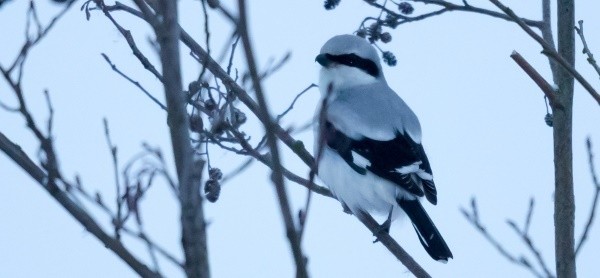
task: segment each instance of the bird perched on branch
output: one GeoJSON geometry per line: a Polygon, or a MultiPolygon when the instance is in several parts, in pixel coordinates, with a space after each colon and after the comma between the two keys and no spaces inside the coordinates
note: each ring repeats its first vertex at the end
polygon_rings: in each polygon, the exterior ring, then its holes
{"type": "Polygon", "coordinates": [[[316,132],[315,153],[318,165],[318,175],[342,204],[345,209],[359,216],[366,212],[376,212],[388,214],[387,220],[380,227],[380,232],[389,232],[391,222],[404,211],[409,217],[424,248],[433,259],[444,262],[453,257],[449,248],[420,202],[420,197],[424,197],[432,204],[437,204],[437,194],[429,161],[422,146],[421,129],[418,118],[408,106],[388,85],[383,74],[379,57],[376,49],[364,39],[353,35],[340,35],[332,38],[325,43],[316,59],[321,66],[319,85],[322,96],[322,104],[317,113],[319,126],[316,132]]]}

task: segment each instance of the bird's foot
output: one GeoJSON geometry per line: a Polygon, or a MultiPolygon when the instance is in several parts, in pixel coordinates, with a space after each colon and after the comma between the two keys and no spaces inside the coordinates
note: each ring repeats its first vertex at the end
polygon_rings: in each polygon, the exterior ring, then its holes
{"type": "Polygon", "coordinates": [[[392,220],[391,217],[392,219],[393,205],[388,215],[387,219],[380,225],[379,226],[373,234],[376,238],[373,242],[373,243],[377,243],[379,241],[379,237],[384,234],[389,234],[390,229],[392,220]]]}

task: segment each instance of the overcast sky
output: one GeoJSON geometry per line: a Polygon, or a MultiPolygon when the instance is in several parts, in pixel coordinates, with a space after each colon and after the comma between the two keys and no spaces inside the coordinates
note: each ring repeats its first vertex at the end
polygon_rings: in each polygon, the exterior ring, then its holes
{"type": "MultiPolygon", "coordinates": [[[[395,52],[399,65],[383,68],[390,86],[411,106],[420,119],[423,131],[423,142],[431,162],[438,189],[438,206],[424,205],[453,252],[455,258],[445,265],[432,260],[421,246],[408,220],[392,226],[391,234],[433,277],[530,277],[529,272],[507,261],[462,217],[459,207],[468,207],[471,197],[477,198],[481,220],[513,255],[526,255],[531,262],[536,261],[505,222],[510,218],[522,225],[531,196],[536,202],[530,233],[548,265],[554,271],[552,130],[544,122],[545,108],[542,93],[508,56],[515,49],[551,81],[547,59],[540,53],[541,48],[513,23],[477,14],[454,12],[393,29],[393,41],[380,47],[395,52]]],[[[113,142],[118,146],[121,167],[140,150],[143,142],[161,148],[169,159],[172,153],[165,113],[138,90],[110,69],[99,53],[106,53],[119,68],[146,87],[157,99],[164,100],[161,84],[139,64],[121,35],[101,13],[93,12],[90,22],[78,8],[81,0],[29,56],[23,82],[26,98],[38,123],[43,126],[48,115],[42,91],[49,89],[55,111],[54,135],[61,168],[67,179],[79,174],[86,189],[101,193],[108,204],[114,203],[114,185],[111,157],[104,138],[102,118],[109,120],[113,142]]],[[[15,164],[2,154],[0,163],[3,191],[0,198],[0,277],[136,277],[134,273],[76,221],[15,164]]],[[[205,203],[212,277],[292,277],[295,271],[276,199],[266,168],[258,163],[225,185],[218,203],[205,203]]],[[[324,10],[320,1],[251,1],[249,9],[250,30],[261,70],[290,51],[292,56],[288,63],[264,83],[272,111],[283,112],[295,95],[317,80],[319,66],[313,61],[323,43],[332,36],[354,31],[364,16],[377,16],[378,12],[360,1],[344,1],[333,11],[324,10]]],[[[312,277],[411,277],[410,273],[381,244],[372,244],[373,236],[357,219],[342,212],[340,204],[332,199],[314,195],[303,243],[312,277]]],[[[580,85],[575,85],[573,137],[577,240],[588,217],[593,189],[585,149],[585,138],[590,135],[600,157],[600,108],[580,85]]],[[[155,241],[181,258],[177,203],[167,185],[159,180],[141,205],[146,230],[155,241]]],[[[23,31],[28,0],[11,1],[0,8],[0,64],[5,67],[12,62],[24,40],[23,31]]],[[[38,145],[20,115],[0,110],[0,131],[17,143],[33,158],[37,158],[38,145]]],[[[579,1],[575,20],[584,19],[588,45],[600,55],[599,5],[596,1],[579,1]]],[[[597,274],[597,252],[600,248],[600,235],[597,222],[577,259],[580,277],[591,277],[597,274]]],[[[204,46],[202,10],[198,1],[181,0],[182,25],[204,46]]],[[[310,119],[318,102],[319,92],[314,88],[298,101],[294,109],[283,121],[284,126],[300,126],[310,119]]],[[[153,32],[134,17],[121,13],[116,19],[132,32],[142,50],[158,66],[157,57],[147,42],[153,32]]],[[[219,56],[232,32],[231,24],[218,13],[210,13],[211,49],[219,56]]],[[[211,145],[211,164],[227,173],[245,160],[211,145]]],[[[540,1],[503,1],[518,14],[534,19],[541,18],[540,1]]],[[[598,76],[586,62],[577,41],[577,69],[598,89],[598,76]]],[[[198,75],[199,67],[183,47],[184,87],[198,75]]],[[[303,206],[307,190],[288,181],[288,190],[295,212],[303,206]]],[[[42,0],[36,2],[42,22],[47,22],[61,7],[42,0]]],[[[301,161],[285,151],[284,164],[302,176],[309,173],[301,161]]],[[[0,101],[14,107],[17,101],[4,80],[0,84],[0,101]]],[[[160,268],[167,277],[183,277],[182,272],[166,260],[160,260],[160,268]]],[[[135,240],[124,240],[146,262],[150,262],[144,245],[135,240]]],[[[252,117],[244,130],[258,139],[262,129],[252,117]]],[[[312,131],[296,135],[312,150],[312,131]]],[[[109,224],[108,219],[92,205],[87,206],[101,223],[109,224]]],[[[237,51],[236,66],[243,72],[243,54],[237,51]]],[[[471,3],[494,9],[485,0],[471,3]]],[[[232,9],[233,1],[221,1],[232,9]]],[[[415,6],[417,14],[424,6],[415,6]]]]}

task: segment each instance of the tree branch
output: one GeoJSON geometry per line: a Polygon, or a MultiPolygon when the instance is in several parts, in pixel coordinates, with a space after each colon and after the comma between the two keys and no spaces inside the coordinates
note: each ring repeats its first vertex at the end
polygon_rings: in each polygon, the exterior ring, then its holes
{"type": "Polygon", "coordinates": [[[274,122],[271,117],[264,93],[263,93],[260,79],[254,57],[248,32],[246,9],[246,4],[244,0],[238,0],[239,14],[239,18],[237,28],[242,40],[249,69],[254,89],[258,102],[258,117],[263,119],[263,123],[267,137],[267,143],[270,150],[273,167],[272,178],[277,194],[286,229],[287,236],[289,240],[296,265],[296,277],[301,278],[308,277],[308,273],[306,267],[306,259],[302,251],[298,232],[294,223],[286,191],[282,172],[282,168],[277,141],[274,131],[274,122]]]}
{"type": "Polygon", "coordinates": [[[590,210],[590,214],[586,223],[584,230],[581,235],[579,241],[575,250],[575,255],[576,257],[587,239],[587,238],[595,217],[595,213],[598,205],[598,200],[600,197],[600,182],[597,177],[595,170],[594,157],[592,147],[591,139],[588,137],[586,141],[586,144],[588,156],[588,161],[590,169],[590,173],[592,177],[592,181],[595,189],[592,205],[590,210]]]}
{"type": "MultiPolygon", "coordinates": [[[[467,219],[484,237],[498,252],[510,262],[520,266],[530,271],[534,276],[539,278],[548,277],[554,277],[550,274],[545,276],[535,269],[529,260],[523,256],[518,256],[510,254],[504,247],[487,229],[481,222],[479,216],[478,209],[475,198],[471,198],[471,209],[470,213],[467,209],[461,208],[461,212],[467,219]]],[[[509,225],[512,226],[526,243],[530,250],[533,250],[533,253],[539,253],[529,239],[529,237],[526,233],[526,228],[523,233],[517,228],[513,221],[508,221],[509,225]]],[[[528,220],[532,212],[532,205],[530,205],[530,210],[528,213],[528,220]]],[[[544,266],[543,261],[540,256],[540,261],[544,266]]]]}
{"type": "Polygon", "coordinates": [[[101,241],[105,247],[111,250],[133,269],[136,273],[143,277],[161,277],[157,273],[149,269],[146,265],[141,262],[118,240],[112,237],[105,232],[88,213],[72,200],[65,191],[64,191],[54,182],[50,183],[47,174],[30,159],[22,150],[19,146],[8,139],[4,134],[0,132],[0,149],[5,153],[27,173],[35,180],[88,231],[101,241]]]}
{"type": "Polygon", "coordinates": [[[355,216],[377,237],[377,241],[382,243],[397,259],[401,261],[403,265],[407,267],[408,270],[418,278],[426,278],[431,277],[388,233],[381,233],[381,227],[373,217],[367,213],[360,214],[355,216]]]}
{"type": "MultiPolygon", "coordinates": [[[[114,71],[131,83],[133,84],[140,89],[143,93],[164,110],[166,111],[167,107],[163,104],[142,86],[139,82],[134,80],[125,74],[117,68],[115,64],[112,63],[112,62],[106,54],[102,53],[101,54],[102,56],[105,60],[111,67],[114,71]]],[[[161,76],[159,80],[163,78],[161,76]]]]}
{"type": "MultiPolygon", "coordinates": [[[[175,163],[177,171],[179,184],[179,196],[181,207],[182,242],[185,258],[185,272],[189,278],[210,277],[209,271],[208,254],[206,238],[206,226],[204,220],[202,201],[199,190],[204,162],[200,160],[195,160],[190,141],[189,126],[189,120],[186,108],[186,102],[182,88],[179,46],[180,28],[178,24],[177,1],[159,1],[157,8],[161,19],[155,27],[155,31],[160,48],[163,81],[167,106],[167,121],[170,131],[175,163]]],[[[144,4],[136,2],[141,10],[148,9],[144,4]]],[[[146,10],[145,17],[153,17],[146,10]]]]}
{"type": "MultiPolygon", "coordinates": [[[[460,11],[471,12],[486,15],[497,18],[502,19],[509,21],[513,21],[515,20],[511,17],[501,13],[474,6],[470,4],[466,4],[460,5],[452,3],[447,1],[439,0],[410,0],[413,2],[417,2],[425,4],[431,4],[443,7],[448,11],[460,11]]],[[[532,20],[524,18],[520,18],[518,19],[530,26],[539,28],[543,25],[541,21],[532,20]]]]}
{"type": "Polygon", "coordinates": [[[557,99],[555,89],[526,61],[518,52],[514,51],[510,56],[529,76],[540,88],[549,100],[551,105],[553,109],[565,109],[557,99]]]}
{"type": "Polygon", "coordinates": [[[509,8],[505,6],[497,0],[488,0],[491,2],[512,18],[514,22],[518,24],[523,30],[541,45],[543,49],[542,53],[552,59],[556,61],[573,77],[583,86],[594,99],[600,106],[600,95],[586,79],[573,67],[572,63],[570,63],[561,55],[554,49],[554,47],[547,42],[541,37],[537,34],[522,20],[509,8]]]}
{"type": "Polygon", "coordinates": [[[588,56],[587,60],[589,63],[595,70],[598,74],[600,77],[600,68],[594,58],[593,54],[589,48],[586,41],[583,31],[583,20],[578,20],[579,27],[575,27],[575,29],[581,40],[583,45],[583,48],[582,53],[587,55],[588,56]]]}

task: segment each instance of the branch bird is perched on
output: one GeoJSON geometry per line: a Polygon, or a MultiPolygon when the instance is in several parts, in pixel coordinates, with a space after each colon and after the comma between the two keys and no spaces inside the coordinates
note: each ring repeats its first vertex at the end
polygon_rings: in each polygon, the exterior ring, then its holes
{"type": "Polygon", "coordinates": [[[319,120],[315,144],[319,176],[345,208],[356,214],[367,212],[378,212],[388,214],[388,218],[380,229],[388,233],[391,221],[404,211],[410,219],[424,248],[433,259],[444,262],[453,257],[446,243],[420,203],[419,197],[424,197],[433,204],[437,204],[437,195],[430,165],[421,143],[421,130],[418,118],[402,99],[389,87],[383,75],[380,61],[376,49],[365,40],[357,36],[349,35],[338,35],[326,42],[316,60],[321,66],[319,85],[323,99],[323,106],[317,112],[319,120]]]}

